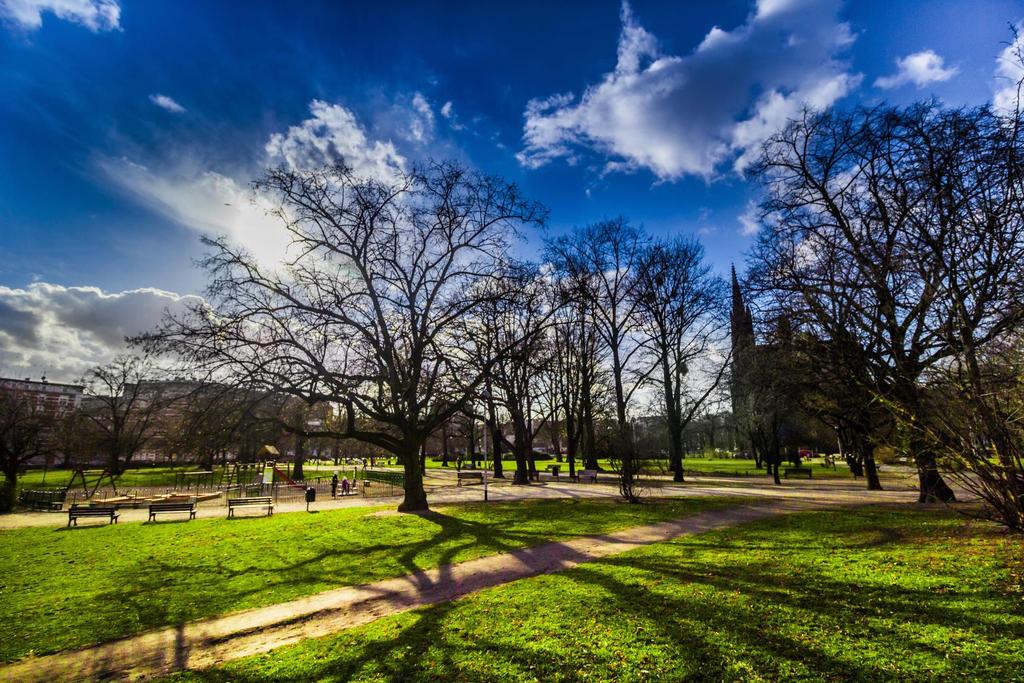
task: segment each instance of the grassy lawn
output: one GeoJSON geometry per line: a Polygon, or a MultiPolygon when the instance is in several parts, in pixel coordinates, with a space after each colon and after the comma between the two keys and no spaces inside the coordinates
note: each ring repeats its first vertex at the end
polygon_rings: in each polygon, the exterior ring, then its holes
{"type": "Polygon", "coordinates": [[[639,505],[583,499],[450,506],[429,517],[400,515],[364,508],[276,515],[272,517],[80,527],[76,529],[28,528],[0,532],[0,661],[100,642],[147,629],[289,600],[342,586],[358,584],[562,538],[595,533],[689,515],[738,502],[726,499],[661,499],[639,505]]]}
{"type": "Polygon", "coordinates": [[[520,581],[458,601],[390,617],[359,628],[229,664],[218,670],[180,674],[173,680],[207,682],[445,680],[480,681],[720,680],[737,681],[813,680],[1024,681],[1024,566],[1020,538],[946,512],[876,508],[790,516],[653,546],[585,565],[567,572],[520,581]]]}

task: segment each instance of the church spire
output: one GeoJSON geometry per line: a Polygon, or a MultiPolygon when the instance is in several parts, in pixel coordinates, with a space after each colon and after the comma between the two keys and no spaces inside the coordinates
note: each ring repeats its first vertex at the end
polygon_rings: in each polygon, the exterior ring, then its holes
{"type": "Polygon", "coordinates": [[[753,343],[753,327],[752,316],[749,308],[745,303],[734,265],[731,268],[732,303],[730,317],[730,327],[732,344],[734,349],[753,343]]]}

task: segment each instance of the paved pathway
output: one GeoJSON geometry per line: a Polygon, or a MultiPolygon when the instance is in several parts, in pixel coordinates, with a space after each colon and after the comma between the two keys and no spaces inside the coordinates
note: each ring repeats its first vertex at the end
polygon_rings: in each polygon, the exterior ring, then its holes
{"type": "MultiPolygon", "coordinates": [[[[451,600],[485,588],[549,572],[561,571],[585,562],[689,534],[695,534],[790,512],[869,502],[883,502],[891,496],[866,496],[862,493],[854,499],[845,497],[804,496],[708,511],[687,518],[537,546],[505,554],[494,555],[360,586],[342,588],[284,603],[149,632],[92,647],[22,661],[0,669],[0,679],[9,683],[76,680],[135,680],[189,668],[205,668],[236,658],[257,654],[306,639],[361,625],[391,614],[451,600]]],[[[746,489],[733,489],[737,496],[749,493],[746,489]]]]}

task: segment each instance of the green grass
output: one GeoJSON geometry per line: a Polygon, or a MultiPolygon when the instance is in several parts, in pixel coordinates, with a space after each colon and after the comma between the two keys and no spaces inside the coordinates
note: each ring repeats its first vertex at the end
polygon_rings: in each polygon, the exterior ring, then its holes
{"type": "Polygon", "coordinates": [[[358,584],[562,538],[596,533],[688,515],[736,502],[725,499],[661,499],[638,505],[596,500],[537,500],[503,504],[450,506],[429,517],[377,513],[377,509],[360,508],[243,519],[79,527],[75,529],[27,528],[0,532],[0,661],[100,642],[147,629],[289,600],[342,586],[358,584]]]}
{"type": "Polygon", "coordinates": [[[580,566],[568,572],[520,581],[454,602],[397,615],[323,639],[312,640],[212,670],[179,674],[174,681],[254,683],[261,681],[599,681],[698,680],[731,681],[821,680],[830,681],[1024,681],[1024,596],[1020,539],[942,511],[874,509],[795,515],[665,543],[580,566]]]}

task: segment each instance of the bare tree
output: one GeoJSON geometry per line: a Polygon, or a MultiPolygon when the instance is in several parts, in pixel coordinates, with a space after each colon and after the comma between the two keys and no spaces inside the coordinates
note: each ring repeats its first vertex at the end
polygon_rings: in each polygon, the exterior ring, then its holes
{"type": "Polygon", "coordinates": [[[1024,409],[1024,344],[1019,334],[991,343],[950,364],[934,369],[928,373],[925,394],[928,410],[927,419],[922,421],[905,414],[898,414],[898,425],[907,432],[918,432],[951,466],[951,476],[964,488],[983,502],[981,515],[1016,531],[1024,531],[1024,430],[1021,419],[1024,409]]]}
{"type": "Polygon", "coordinates": [[[56,443],[54,429],[58,418],[40,402],[35,394],[0,386],[0,469],[4,476],[4,483],[0,491],[0,512],[7,512],[13,507],[18,477],[21,471],[31,460],[51,455],[55,451],[56,443]]]}
{"type": "Polygon", "coordinates": [[[83,380],[86,398],[81,409],[87,421],[91,449],[102,456],[112,477],[118,477],[141,451],[154,444],[167,425],[160,421],[167,417],[167,410],[170,404],[181,397],[181,393],[168,391],[168,387],[163,384],[155,367],[148,358],[123,354],[107,365],[96,367],[87,372],[83,380]]]}
{"type": "Polygon", "coordinates": [[[692,240],[675,239],[669,242],[657,242],[646,249],[638,266],[637,285],[634,290],[647,355],[656,369],[650,373],[650,381],[660,390],[668,435],[670,468],[676,481],[683,481],[683,433],[689,423],[717,389],[729,363],[728,354],[716,360],[710,358],[722,345],[726,323],[723,307],[725,289],[722,281],[710,274],[710,267],[704,262],[702,245],[692,240]],[[702,359],[707,366],[705,370],[708,377],[702,382],[694,378],[691,369],[702,359]]]}
{"type": "Polygon", "coordinates": [[[481,283],[498,278],[511,236],[524,224],[542,224],[546,212],[538,205],[523,198],[515,186],[447,163],[399,174],[387,181],[360,178],[342,164],[311,171],[271,168],[255,187],[280,202],[277,213],[292,239],[289,261],[278,269],[268,268],[224,240],[207,241],[213,253],[204,261],[212,279],[208,292],[209,306],[196,306],[188,316],[168,320],[160,331],[142,341],[215,373],[246,378],[247,384],[301,399],[310,405],[322,402],[340,403],[347,415],[342,431],[309,430],[308,435],[357,439],[396,455],[405,470],[405,496],[399,510],[427,509],[420,452],[425,440],[475,397],[489,368],[474,368],[454,331],[489,296],[481,283]]]}
{"type": "Polygon", "coordinates": [[[553,314],[546,285],[535,268],[520,265],[511,269],[503,279],[491,285],[493,290],[475,316],[466,318],[465,337],[473,342],[478,365],[486,370],[490,399],[503,408],[509,416],[513,431],[512,445],[517,465],[513,484],[528,484],[535,472],[532,441],[548,418],[534,419],[538,387],[537,377],[544,371],[550,359],[550,347],[546,343],[546,331],[553,314]],[[492,356],[496,349],[501,353],[496,357],[492,356]]]}
{"type": "MultiPolygon", "coordinates": [[[[887,107],[843,113],[806,113],[768,141],[756,173],[768,191],[763,234],[753,261],[762,263],[761,282],[769,288],[796,296],[786,298],[819,339],[852,338],[868,363],[873,392],[899,411],[923,420],[926,408],[922,381],[926,373],[969,347],[979,347],[1015,328],[1024,312],[1021,306],[1024,259],[1023,192],[1018,117],[1007,120],[987,107],[951,110],[930,102],[903,109],[887,107]],[[835,300],[843,302],[843,317],[835,316],[835,300]]],[[[940,474],[935,451],[921,434],[911,431],[908,448],[918,467],[921,502],[956,498],[940,474]]]]}
{"type": "Polygon", "coordinates": [[[614,450],[621,463],[620,488],[623,497],[631,501],[638,499],[635,483],[637,471],[636,456],[628,410],[630,400],[645,378],[634,372],[641,350],[635,336],[638,323],[637,273],[647,241],[642,230],[631,225],[623,217],[586,226],[548,244],[548,259],[571,284],[577,297],[589,304],[586,309],[592,317],[594,328],[609,356],[617,428],[614,450]]]}
{"type": "Polygon", "coordinates": [[[599,470],[596,451],[595,420],[595,394],[599,391],[600,359],[600,342],[591,316],[588,311],[592,303],[575,297],[572,280],[564,274],[553,282],[552,290],[554,313],[551,335],[553,370],[555,377],[554,389],[561,405],[561,412],[564,419],[565,439],[570,476],[575,476],[576,461],[581,460],[584,469],[599,470]]]}

